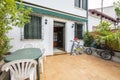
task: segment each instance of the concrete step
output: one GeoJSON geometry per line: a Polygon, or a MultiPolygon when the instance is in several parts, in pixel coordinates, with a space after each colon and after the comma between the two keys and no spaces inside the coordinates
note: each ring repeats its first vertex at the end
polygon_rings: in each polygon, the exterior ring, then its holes
{"type": "Polygon", "coordinates": [[[112,60],[116,62],[120,62],[120,57],[114,56],[113,55],[112,60]]]}

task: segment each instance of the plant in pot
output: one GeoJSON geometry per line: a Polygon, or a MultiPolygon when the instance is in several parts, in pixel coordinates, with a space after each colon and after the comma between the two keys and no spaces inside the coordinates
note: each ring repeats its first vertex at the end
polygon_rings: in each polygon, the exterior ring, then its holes
{"type": "Polygon", "coordinates": [[[24,25],[24,24],[28,23],[30,19],[29,15],[31,11],[31,9],[29,8],[24,8],[24,7],[21,0],[20,2],[19,0],[19,2],[15,0],[0,0],[0,56],[1,58],[4,54],[8,53],[10,48],[12,48],[12,47],[9,43],[11,39],[11,38],[8,37],[7,34],[14,26],[23,27],[24,25]]]}

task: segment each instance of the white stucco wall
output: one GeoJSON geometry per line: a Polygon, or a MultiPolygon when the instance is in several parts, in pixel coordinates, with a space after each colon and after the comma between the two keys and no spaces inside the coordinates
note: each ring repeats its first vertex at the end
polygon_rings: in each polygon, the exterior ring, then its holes
{"type": "Polygon", "coordinates": [[[44,25],[43,28],[44,26],[43,30],[44,28],[43,33],[43,38],[44,36],[43,40],[44,42],[43,43],[45,47],[46,51],[46,55],[53,55],[53,18],[45,16],[43,18],[42,24],[44,25]],[[44,24],[45,19],[49,20],[47,22],[47,24],[44,24]]]}
{"type": "MultiPolygon", "coordinates": [[[[117,16],[114,9],[115,9],[114,6],[107,6],[109,7],[104,7],[103,9],[103,13],[104,13],[116,19],[117,17],[117,16]]],[[[101,12],[101,8],[97,8],[99,9],[95,9],[101,12]]]]}
{"type": "MultiPolygon", "coordinates": [[[[97,16],[93,14],[89,13],[88,23],[88,27],[89,31],[92,31],[92,27],[95,26],[97,26],[100,22],[100,16],[97,16]]],[[[114,6],[107,6],[109,7],[104,7],[103,9],[103,13],[115,19],[117,18],[116,14],[114,10],[114,6]]],[[[114,22],[111,21],[107,19],[103,18],[103,21],[107,21],[111,23],[111,28],[114,29],[115,27],[114,22]]],[[[94,9],[100,11],[101,13],[101,8],[96,8],[98,9],[94,9]]]]}
{"type": "Polygon", "coordinates": [[[46,7],[53,9],[54,9],[65,12],[77,15],[81,16],[86,17],[86,10],[80,9],[75,7],[74,4],[74,0],[22,0],[24,1],[35,4],[46,7]]]}
{"type": "Polygon", "coordinates": [[[65,31],[66,36],[65,34],[66,39],[65,44],[66,44],[65,48],[67,52],[70,52],[71,50],[72,42],[70,41],[74,39],[74,28],[71,28],[72,24],[74,24],[74,22],[70,21],[69,20],[66,24],[65,31]]]}
{"type": "MultiPolygon", "coordinates": [[[[9,43],[14,47],[10,50],[12,52],[22,48],[23,45],[27,43],[31,43],[34,44],[34,47],[38,47],[35,45],[39,45],[38,44],[45,48],[46,50],[45,54],[48,55],[53,55],[53,33],[54,21],[64,22],[65,24],[65,50],[66,52],[70,52],[72,44],[71,40],[75,39],[74,38],[74,29],[75,27],[72,28],[72,26],[75,22],[75,21],[63,19],[55,17],[51,17],[51,16],[36,14],[42,17],[42,39],[22,39],[21,41],[21,34],[23,38],[24,36],[24,31],[23,33],[24,29],[23,31],[24,28],[21,29],[17,27],[13,27],[13,28],[8,34],[9,37],[14,39],[9,43]],[[47,19],[47,24],[45,24],[45,19],[47,19]]],[[[34,4],[35,4],[46,7],[53,9],[54,9],[65,12],[76,15],[84,17],[86,17],[86,11],[81,9],[75,8],[74,5],[74,0],[23,0],[34,4]]],[[[83,30],[87,29],[85,27],[86,27],[85,23],[83,23],[84,25],[83,30]]]]}
{"type": "MultiPolygon", "coordinates": [[[[38,44],[42,46],[40,47],[44,47],[46,49],[46,53],[44,54],[49,55],[53,55],[53,22],[56,21],[64,22],[65,24],[65,50],[66,52],[70,52],[72,43],[71,40],[75,39],[74,38],[74,28],[70,27],[72,26],[73,23],[74,25],[74,21],[64,20],[65,19],[54,18],[47,16],[43,16],[42,19],[42,26],[43,26],[42,30],[42,34],[43,38],[41,39],[25,39],[21,40],[21,29],[17,27],[14,27],[13,30],[10,31],[8,35],[10,38],[14,38],[10,43],[13,47],[10,51],[12,52],[22,48],[23,45],[27,43],[31,43],[34,44],[35,48],[37,44],[38,46],[38,44]],[[45,21],[46,18],[48,20],[47,24],[44,23],[45,21]]],[[[23,35],[23,30],[22,33],[23,35]]]]}
{"type": "Polygon", "coordinates": [[[100,22],[100,19],[93,16],[89,14],[88,19],[88,29],[90,32],[94,30],[92,30],[93,26],[97,26],[100,22]]]}
{"type": "MultiPolygon", "coordinates": [[[[93,26],[96,26],[100,24],[101,18],[100,16],[96,16],[96,15],[89,13],[88,20],[88,29],[91,33],[93,30],[93,26]]],[[[103,18],[101,19],[104,21],[108,21],[111,25],[111,29],[114,29],[115,27],[114,22],[113,22],[110,20],[103,18]]]]}

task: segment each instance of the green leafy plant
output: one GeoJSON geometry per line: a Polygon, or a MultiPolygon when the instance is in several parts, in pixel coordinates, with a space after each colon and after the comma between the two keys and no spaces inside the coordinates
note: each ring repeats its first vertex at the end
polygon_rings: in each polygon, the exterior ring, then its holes
{"type": "Polygon", "coordinates": [[[115,50],[120,50],[120,30],[118,30],[118,31],[105,37],[104,39],[106,40],[106,44],[110,47],[115,50]]]}
{"type": "Polygon", "coordinates": [[[11,31],[14,26],[22,27],[27,23],[28,23],[30,18],[29,15],[31,11],[31,10],[30,8],[26,9],[24,7],[22,3],[22,2],[21,0],[18,4],[20,5],[15,4],[17,3],[16,0],[0,0],[0,55],[1,57],[3,53],[4,54],[8,52],[11,47],[9,43],[11,39],[7,36],[7,34],[9,31],[10,29],[11,31]]]}
{"type": "Polygon", "coordinates": [[[109,22],[105,21],[102,22],[97,26],[96,31],[97,32],[101,35],[104,36],[111,34],[110,30],[111,28],[111,24],[109,22]]]}
{"type": "Polygon", "coordinates": [[[114,3],[115,11],[118,18],[120,19],[120,0],[115,2],[114,3]]]}
{"type": "MultiPolygon", "coordinates": [[[[117,16],[117,24],[119,24],[120,22],[120,0],[117,1],[113,3],[114,5],[114,9],[117,16]]],[[[120,25],[117,25],[117,28],[120,29],[120,25]]]]}
{"type": "Polygon", "coordinates": [[[97,30],[95,32],[91,33],[95,40],[96,38],[99,39],[99,42],[105,41],[106,45],[107,45],[111,48],[115,50],[120,50],[120,30],[119,29],[115,30],[112,30],[110,29],[111,25],[107,22],[103,22],[101,23],[97,26],[97,30]]]}
{"type": "Polygon", "coordinates": [[[86,32],[84,35],[83,39],[84,41],[84,46],[89,47],[93,41],[94,40],[92,36],[89,32],[86,32]]]}

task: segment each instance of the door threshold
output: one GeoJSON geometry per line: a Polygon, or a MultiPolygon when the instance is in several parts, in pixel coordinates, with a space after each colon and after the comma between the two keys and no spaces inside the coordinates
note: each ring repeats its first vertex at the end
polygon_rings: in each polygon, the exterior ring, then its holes
{"type": "Polygon", "coordinates": [[[65,51],[64,51],[58,48],[54,48],[53,52],[55,53],[53,54],[63,54],[67,52],[65,51]]]}

